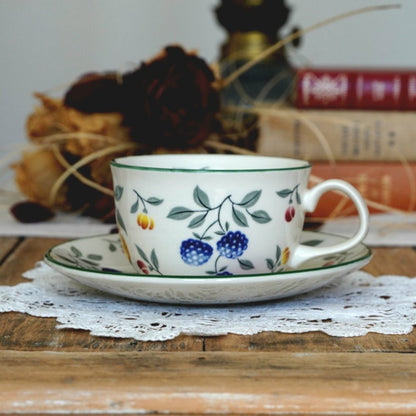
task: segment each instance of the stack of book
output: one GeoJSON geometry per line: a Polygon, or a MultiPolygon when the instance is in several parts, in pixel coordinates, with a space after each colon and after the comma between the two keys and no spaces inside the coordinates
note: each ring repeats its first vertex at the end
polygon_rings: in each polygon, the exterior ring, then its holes
{"type": "MultiPolygon", "coordinates": [[[[312,184],[329,178],[339,178],[348,181],[358,189],[367,201],[371,212],[416,211],[416,71],[395,71],[323,70],[298,70],[296,85],[296,95],[293,108],[265,109],[260,112],[257,151],[263,154],[304,159],[312,162],[312,184]]],[[[357,212],[349,200],[336,192],[325,194],[313,216],[325,218],[339,216],[353,215],[357,212]]]]}

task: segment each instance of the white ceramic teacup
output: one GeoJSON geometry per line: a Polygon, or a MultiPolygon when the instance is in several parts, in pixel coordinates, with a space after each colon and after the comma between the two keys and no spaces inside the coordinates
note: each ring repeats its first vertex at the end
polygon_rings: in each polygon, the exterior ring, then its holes
{"type": "Polygon", "coordinates": [[[311,189],[307,189],[311,165],[307,161],[261,156],[183,154],[173,155],[151,155],[122,157],[111,162],[117,222],[124,249],[131,263],[138,273],[155,275],[212,276],[277,273],[290,267],[296,267],[305,261],[318,256],[327,255],[350,249],[362,241],[367,232],[369,223],[368,209],[358,191],[346,182],[334,179],[318,184],[311,189]],[[303,227],[305,212],[313,212],[322,194],[331,190],[339,190],[351,198],[358,210],[360,224],[355,235],[341,243],[327,247],[315,247],[299,244],[303,227]]]}

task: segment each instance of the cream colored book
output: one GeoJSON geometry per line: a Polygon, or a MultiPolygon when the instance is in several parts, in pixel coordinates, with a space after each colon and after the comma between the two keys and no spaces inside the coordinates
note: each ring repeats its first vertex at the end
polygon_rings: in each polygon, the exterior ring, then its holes
{"type": "Polygon", "coordinates": [[[256,149],[261,154],[276,156],[298,158],[310,160],[369,161],[416,161],[416,112],[320,110],[272,109],[260,110],[258,125],[259,132],[256,149]]]}

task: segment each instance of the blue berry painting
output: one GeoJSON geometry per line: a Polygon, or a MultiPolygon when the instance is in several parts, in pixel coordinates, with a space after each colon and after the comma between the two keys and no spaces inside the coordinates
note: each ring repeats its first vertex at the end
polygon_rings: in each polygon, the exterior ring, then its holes
{"type": "Polygon", "coordinates": [[[250,243],[249,238],[240,228],[248,228],[254,224],[266,224],[272,219],[266,211],[254,208],[260,199],[262,191],[256,190],[249,192],[240,200],[235,200],[232,195],[226,195],[220,203],[211,205],[210,196],[197,185],[193,191],[193,197],[196,207],[191,208],[183,206],[177,206],[171,209],[168,214],[168,218],[179,221],[184,220],[189,220],[187,227],[192,230],[192,237],[181,242],[179,249],[181,258],[187,265],[199,267],[208,262],[211,258],[215,258],[213,270],[204,270],[207,275],[227,276],[233,274],[227,269],[231,261],[236,261],[242,270],[254,269],[253,262],[243,256],[250,243]]]}
{"type": "Polygon", "coordinates": [[[208,244],[200,240],[196,239],[189,239],[182,242],[180,249],[181,258],[185,263],[196,266],[199,266],[209,261],[211,257],[213,252],[213,248],[208,244]]]}

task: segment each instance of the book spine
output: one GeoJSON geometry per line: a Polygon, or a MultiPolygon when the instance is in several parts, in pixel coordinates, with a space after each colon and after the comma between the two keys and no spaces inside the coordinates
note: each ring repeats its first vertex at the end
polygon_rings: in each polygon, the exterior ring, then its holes
{"type": "Polygon", "coordinates": [[[312,161],[327,160],[348,161],[352,160],[357,161],[416,161],[416,143],[415,139],[416,123],[416,112],[385,112],[381,111],[321,110],[272,109],[264,111],[260,110],[258,120],[258,135],[256,145],[256,149],[259,153],[274,156],[306,159],[312,161]]]}
{"type": "Polygon", "coordinates": [[[296,108],[337,109],[390,110],[416,110],[416,71],[386,71],[319,69],[300,69],[297,74],[295,104],[296,108]]]}
{"type": "MultiPolygon", "coordinates": [[[[327,179],[342,179],[353,185],[367,201],[370,213],[391,212],[398,211],[407,212],[416,210],[416,163],[411,164],[371,162],[344,162],[333,164],[321,162],[312,164],[312,168],[310,186],[327,179]]],[[[356,210],[350,199],[340,193],[331,191],[326,193],[322,196],[316,209],[310,216],[318,218],[328,218],[342,216],[356,215],[356,210]]]]}

